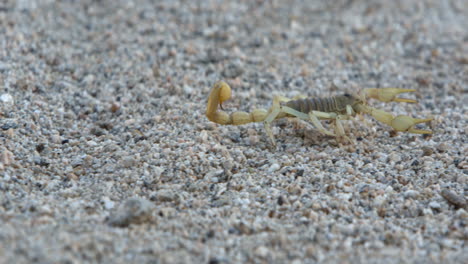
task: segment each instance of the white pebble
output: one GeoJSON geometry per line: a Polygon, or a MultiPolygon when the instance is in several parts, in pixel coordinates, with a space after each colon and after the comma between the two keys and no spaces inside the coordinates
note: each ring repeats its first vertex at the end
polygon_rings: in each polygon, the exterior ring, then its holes
{"type": "Polygon", "coordinates": [[[351,193],[341,193],[337,195],[340,200],[343,201],[348,201],[352,198],[353,194],[351,193]]]}
{"type": "Polygon", "coordinates": [[[393,188],[391,186],[387,186],[385,190],[386,193],[392,193],[393,192],[393,188]]]}
{"type": "Polygon", "coordinates": [[[8,104],[12,104],[14,103],[14,99],[13,98],[10,94],[6,93],[1,95],[0,96],[0,101],[3,103],[8,104]]]}
{"type": "Polygon", "coordinates": [[[9,181],[11,178],[8,172],[4,172],[4,176],[3,177],[5,181],[9,181]]]}
{"type": "Polygon", "coordinates": [[[271,254],[270,253],[269,249],[264,246],[259,246],[255,251],[255,255],[256,255],[262,258],[266,258],[266,257],[271,254]]]}
{"type": "Polygon", "coordinates": [[[205,175],[206,178],[211,180],[212,181],[219,176],[221,176],[224,172],[224,170],[220,169],[218,170],[213,170],[209,172],[205,175]]]}
{"type": "Polygon", "coordinates": [[[91,74],[87,75],[83,80],[83,83],[87,85],[91,85],[94,81],[95,80],[95,76],[91,74]]]}
{"type": "Polygon", "coordinates": [[[440,209],[441,207],[440,203],[433,201],[429,203],[429,207],[433,209],[440,209]]]}
{"type": "Polygon", "coordinates": [[[386,200],[386,195],[380,195],[382,196],[378,196],[374,199],[373,204],[374,202],[374,206],[379,207],[383,205],[386,200]]]}
{"type": "Polygon", "coordinates": [[[4,71],[10,69],[10,65],[2,62],[0,62],[0,71],[4,71]]]}
{"type": "Polygon", "coordinates": [[[280,165],[276,163],[275,163],[273,164],[272,164],[268,170],[268,172],[269,172],[271,173],[280,169],[280,165]]]}
{"type": "Polygon", "coordinates": [[[193,88],[192,87],[188,85],[184,85],[183,90],[186,94],[191,94],[193,92],[193,88]]]}
{"type": "Polygon", "coordinates": [[[395,152],[392,152],[389,156],[388,158],[392,161],[395,162],[401,161],[401,158],[399,154],[395,152]]]}
{"type": "Polygon", "coordinates": [[[94,147],[98,145],[98,143],[92,140],[88,141],[87,140],[87,145],[91,147],[94,147]]]}
{"type": "Polygon", "coordinates": [[[62,137],[59,135],[55,134],[51,136],[51,141],[55,144],[60,144],[62,141],[62,137]]]}
{"type": "Polygon", "coordinates": [[[410,198],[414,199],[418,197],[419,196],[419,192],[414,190],[408,190],[404,193],[404,197],[406,198],[410,198]]]}
{"type": "Polygon", "coordinates": [[[126,156],[128,157],[124,157],[121,161],[122,166],[126,168],[129,168],[134,166],[136,162],[136,160],[131,156],[126,156]]]}
{"type": "Polygon", "coordinates": [[[427,216],[427,215],[431,216],[429,215],[433,215],[433,213],[431,209],[426,208],[424,209],[423,210],[423,214],[427,216]]]}
{"type": "Polygon", "coordinates": [[[103,205],[104,203],[104,208],[108,210],[109,210],[113,208],[114,208],[115,204],[111,199],[110,201],[110,198],[106,196],[105,195],[102,199],[103,205]]]}

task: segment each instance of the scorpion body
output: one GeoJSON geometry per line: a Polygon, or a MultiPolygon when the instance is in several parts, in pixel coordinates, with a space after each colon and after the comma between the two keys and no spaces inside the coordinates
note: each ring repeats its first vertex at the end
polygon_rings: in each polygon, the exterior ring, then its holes
{"type": "Polygon", "coordinates": [[[377,120],[390,126],[396,131],[408,132],[418,134],[431,134],[432,132],[428,130],[421,130],[414,127],[417,124],[431,121],[433,118],[421,119],[413,118],[408,116],[400,115],[395,117],[390,113],[371,107],[367,103],[367,98],[371,98],[379,100],[383,102],[400,102],[415,103],[415,100],[403,98],[397,98],[397,94],[416,91],[411,89],[387,88],[378,89],[374,88],[364,89],[358,94],[347,94],[323,98],[310,98],[300,97],[291,99],[280,96],[274,96],[273,104],[268,110],[264,109],[256,109],[249,113],[240,111],[234,112],[230,114],[222,110],[218,110],[218,105],[222,107],[222,103],[231,97],[231,88],[224,82],[217,82],[212,89],[207,104],[206,115],[209,120],[216,123],[224,125],[240,125],[253,122],[263,122],[267,133],[270,138],[273,145],[275,145],[275,141],[270,126],[274,120],[285,117],[294,117],[309,121],[322,133],[351,141],[345,134],[341,121],[350,119],[357,114],[369,114],[377,120]],[[320,119],[324,119],[333,120],[335,127],[335,134],[327,130],[321,124],[320,119]]]}
{"type": "MultiPolygon", "coordinates": [[[[329,112],[333,112],[339,114],[346,114],[346,106],[348,105],[352,106],[360,102],[359,98],[349,94],[342,95],[324,98],[305,98],[287,101],[284,105],[302,113],[308,113],[312,111],[329,112]]],[[[354,112],[358,109],[353,108],[354,112]]]]}

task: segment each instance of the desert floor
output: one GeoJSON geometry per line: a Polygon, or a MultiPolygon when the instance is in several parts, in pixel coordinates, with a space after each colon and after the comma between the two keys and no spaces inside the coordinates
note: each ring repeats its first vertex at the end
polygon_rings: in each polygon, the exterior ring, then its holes
{"type": "MultiPolygon", "coordinates": [[[[0,263],[382,263],[467,263],[468,215],[466,201],[468,193],[468,2],[463,0],[428,0],[370,1],[358,0],[312,1],[249,0],[149,1],[104,0],[98,1],[7,0],[0,4],[0,263]],[[233,98],[222,105],[227,112],[269,108],[275,95],[323,97],[356,92],[369,87],[397,87],[417,90],[405,97],[418,100],[417,104],[369,101],[372,106],[399,115],[434,119],[417,127],[433,131],[433,135],[394,133],[390,127],[366,116],[343,122],[346,132],[353,142],[344,144],[333,137],[320,134],[309,122],[295,119],[282,119],[274,122],[272,128],[277,144],[274,148],[260,122],[237,126],[224,126],[210,122],[204,115],[210,88],[220,79],[232,86],[233,98]]],[[[321,121],[326,128],[333,130],[331,122],[321,121]]]]}

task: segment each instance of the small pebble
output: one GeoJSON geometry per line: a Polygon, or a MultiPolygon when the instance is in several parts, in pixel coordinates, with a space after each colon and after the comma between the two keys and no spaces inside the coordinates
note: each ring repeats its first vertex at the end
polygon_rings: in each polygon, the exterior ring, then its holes
{"type": "Polygon", "coordinates": [[[268,168],[268,172],[271,173],[276,171],[280,169],[280,165],[276,163],[274,163],[268,168]]]}
{"type": "Polygon", "coordinates": [[[434,152],[432,148],[426,147],[422,147],[423,154],[421,155],[424,156],[431,156],[433,153],[434,152]]]}
{"type": "Polygon", "coordinates": [[[259,257],[263,258],[267,258],[270,254],[270,250],[266,247],[264,246],[260,246],[258,247],[254,250],[254,254],[259,257]]]}
{"type": "Polygon", "coordinates": [[[6,149],[3,149],[1,153],[0,160],[0,161],[3,165],[7,166],[11,165],[14,159],[14,154],[10,151],[6,149]]]}
{"type": "Polygon", "coordinates": [[[177,193],[172,190],[167,189],[158,190],[155,196],[156,200],[160,202],[176,202],[180,201],[180,197],[177,193]]]}
{"type": "Polygon", "coordinates": [[[194,90],[192,87],[188,85],[184,85],[183,90],[185,94],[192,94],[194,90]]]}
{"type": "Polygon", "coordinates": [[[105,209],[108,210],[113,209],[115,205],[115,203],[109,199],[110,198],[105,196],[100,200],[103,202],[104,206],[105,209]]]}
{"type": "Polygon", "coordinates": [[[213,179],[218,178],[224,173],[224,170],[222,169],[218,169],[220,170],[213,170],[209,172],[205,175],[205,179],[206,178],[210,180],[213,181],[213,179]]]}
{"type": "Polygon", "coordinates": [[[136,160],[135,158],[131,156],[126,156],[128,157],[124,157],[121,161],[121,165],[126,168],[130,168],[132,167],[136,164],[136,160]]]}
{"type": "Polygon", "coordinates": [[[140,198],[131,198],[126,200],[122,206],[114,213],[109,217],[107,221],[109,225],[120,227],[126,227],[132,224],[137,224],[149,223],[153,221],[153,217],[152,214],[155,208],[155,207],[150,201],[140,198]]]}
{"type": "Polygon", "coordinates": [[[419,192],[414,190],[407,190],[406,192],[405,190],[404,197],[406,198],[410,198],[415,199],[419,196],[419,192]]]}
{"type": "Polygon", "coordinates": [[[242,65],[239,63],[231,63],[227,65],[222,72],[222,75],[226,78],[235,78],[241,75],[244,71],[242,65]]]}
{"type": "Polygon", "coordinates": [[[449,147],[444,141],[442,144],[441,142],[438,146],[437,144],[437,150],[440,152],[446,152],[449,148],[449,147]]]}
{"type": "Polygon", "coordinates": [[[9,94],[5,93],[6,94],[1,94],[0,97],[0,101],[5,104],[13,104],[14,102],[13,96],[9,94]]]}
{"type": "Polygon", "coordinates": [[[6,63],[2,62],[0,62],[0,71],[2,71],[2,72],[7,70],[10,69],[10,65],[6,63]]]}
{"type": "Polygon", "coordinates": [[[448,189],[443,189],[441,192],[442,197],[443,197],[450,203],[456,206],[461,208],[465,208],[467,205],[467,201],[464,197],[453,192],[448,189]]]}
{"type": "Polygon", "coordinates": [[[429,207],[433,209],[440,209],[441,207],[440,203],[433,201],[429,203],[429,207]]]}

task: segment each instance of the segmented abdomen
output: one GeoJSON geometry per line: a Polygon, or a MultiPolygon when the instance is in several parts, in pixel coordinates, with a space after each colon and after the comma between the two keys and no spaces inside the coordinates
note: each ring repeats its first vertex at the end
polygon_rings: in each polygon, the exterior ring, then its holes
{"type": "Polygon", "coordinates": [[[337,101],[335,97],[329,97],[327,98],[309,98],[287,101],[285,105],[296,110],[304,113],[308,113],[312,111],[331,112],[337,112],[341,111],[341,106],[337,105],[337,101]]]}

